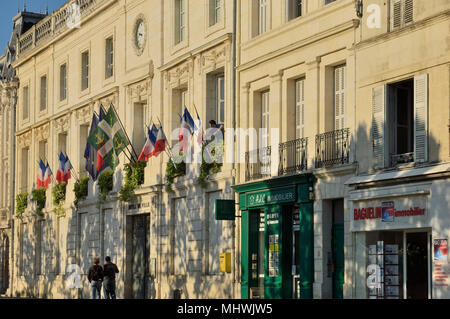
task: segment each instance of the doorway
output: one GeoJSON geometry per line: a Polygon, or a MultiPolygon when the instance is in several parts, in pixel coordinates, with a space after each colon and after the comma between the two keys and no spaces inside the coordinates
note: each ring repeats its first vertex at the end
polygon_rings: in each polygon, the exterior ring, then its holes
{"type": "Polygon", "coordinates": [[[132,298],[137,299],[144,299],[148,296],[150,279],[149,267],[150,249],[150,214],[132,216],[132,263],[131,267],[132,273],[132,298]]]}
{"type": "Polygon", "coordinates": [[[344,203],[343,199],[336,199],[338,200],[333,200],[332,205],[333,220],[332,227],[332,280],[333,278],[332,295],[333,299],[343,299],[344,271],[345,260],[344,251],[344,203]]]}
{"type": "Polygon", "coordinates": [[[406,233],[406,268],[407,278],[406,283],[407,299],[428,299],[428,271],[429,261],[427,232],[418,232],[416,233],[406,233]]]}

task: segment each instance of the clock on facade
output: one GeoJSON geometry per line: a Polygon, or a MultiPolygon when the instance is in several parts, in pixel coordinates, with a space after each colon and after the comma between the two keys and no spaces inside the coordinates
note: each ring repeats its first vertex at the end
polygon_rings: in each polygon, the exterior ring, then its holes
{"type": "Polygon", "coordinates": [[[140,17],[138,17],[135,23],[133,31],[133,38],[134,46],[136,50],[138,55],[141,55],[145,46],[146,42],[146,24],[144,19],[141,15],[140,17]]]}

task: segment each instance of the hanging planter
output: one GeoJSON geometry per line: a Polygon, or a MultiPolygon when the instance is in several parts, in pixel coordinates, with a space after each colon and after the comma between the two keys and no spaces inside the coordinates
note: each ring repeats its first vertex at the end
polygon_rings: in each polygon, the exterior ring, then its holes
{"type": "Polygon", "coordinates": [[[114,172],[110,170],[109,171],[105,171],[100,174],[98,178],[98,183],[100,191],[98,196],[98,200],[97,207],[100,207],[106,200],[106,198],[110,191],[112,191],[113,187],[113,178],[114,172]]]}
{"type": "Polygon", "coordinates": [[[28,201],[28,193],[21,193],[16,196],[16,217],[21,219],[22,215],[27,207],[28,201]]]}
{"type": "Polygon", "coordinates": [[[136,196],[134,192],[138,187],[144,183],[144,178],[145,168],[147,164],[145,161],[140,161],[138,162],[125,164],[124,168],[125,174],[125,182],[122,186],[120,192],[120,200],[123,202],[130,202],[135,200],[136,196]]]}
{"type": "Polygon", "coordinates": [[[172,192],[172,185],[176,177],[185,175],[186,173],[186,166],[185,162],[182,162],[178,164],[172,163],[170,161],[167,163],[166,170],[166,191],[171,192],[172,192]]]}
{"type": "Polygon", "coordinates": [[[213,158],[223,158],[223,142],[212,142],[208,148],[211,149],[211,156],[212,162],[210,163],[206,162],[204,156],[204,150],[206,146],[202,146],[202,162],[200,166],[200,174],[198,178],[197,177],[197,182],[202,188],[206,188],[207,184],[206,182],[207,178],[211,173],[215,174],[219,172],[222,166],[222,163],[217,163],[213,158]]]}
{"type": "Polygon", "coordinates": [[[36,215],[40,217],[43,217],[43,215],[42,211],[45,206],[46,202],[46,189],[44,188],[39,188],[41,189],[36,189],[32,191],[32,195],[31,199],[36,202],[37,207],[36,208],[36,215]]]}
{"type": "Polygon", "coordinates": [[[65,210],[63,209],[63,205],[65,201],[66,197],[66,193],[67,183],[63,182],[61,184],[57,184],[52,190],[53,199],[53,203],[55,207],[54,212],[57,216],[64,216],[65,214],[65,210]]]}
{"type": "Polygon", "coordinates": [[[89,177],[81,177],[74,185],[74,189],[75,197],[74,204],[77,208],[79,202],[86,199],[88,195],[88,187],[89,177]]]}

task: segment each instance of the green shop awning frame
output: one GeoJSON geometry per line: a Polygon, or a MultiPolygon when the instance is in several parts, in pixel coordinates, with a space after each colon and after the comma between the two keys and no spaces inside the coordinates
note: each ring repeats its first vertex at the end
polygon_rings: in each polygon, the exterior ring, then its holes
{"type": "Polygon", "coordinates": [[[255,218],[264,211],[265,219],[264,224],[265,228],[264,271],[264,298],[293,298],[293,276],[292,245],[292,225],[292,220],[288,216],[294,206],[299,213],[299,237],[300,245],[295,257],[300,261],[295,267],[295,272],[298,276],[299,295],[301,299],[311,299],[314,276],[313,217],[313,204],[314,200],[313,189],[315,178],[311,173],[287,177],[277,178],[238,185],[232,187],[239,196],[239,207],[241,215],[241,296],[245,299],[250,298],[250,288],[260,285],[254,273],[255,268],[253,255],[258,244],[258,235],[260,224],[255,218]],[[273,250],[275,245],[271,245],[272,239],[268,236],[276,236],[277,240],[276,249],[276,256],[279,256],[277,271],[269,273],[269,265],[268,257],[273,250]]]}

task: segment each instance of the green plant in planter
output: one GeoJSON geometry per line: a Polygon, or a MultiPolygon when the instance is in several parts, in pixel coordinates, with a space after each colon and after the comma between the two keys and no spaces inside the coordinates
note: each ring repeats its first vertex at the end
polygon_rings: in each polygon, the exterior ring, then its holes
{"type": "Polygon", "coordinates": [[[32,191],[32,200],[36,202],[37,206],[36,211],[36,215],[42,217],[43,215],[42,211],[45,206],[46,202],[46,188],[39,188],[41,189],[36,189],[32,191]]]}
{"type": "Polygon", "coordinates": [[[21,219],[22,215],[27,207],[28,199],[28,193],[21,193],[16,196],[16,210],[17,212],[16,217],[21,219]]]}
{"type": "Polygon", "coordinates": [[[167,163],[166,170],[166,180],[167,178],[166,187],[166,191],[171,192],[172,190],[172,185],[176,177],[181,176],[186,174],[186,166],[185,162],[182,162],[178,164],[173,163],[173,165],[170,161],[167,163]]]}
{"type": "Polygon", "coordinates": [[[135,200],[136,196],[134,190],[144,183],[144,178],[145,168],[148,164],[144,161],[140,161],[138,162],[125,164],[124,168],[125,174],[125,184],[121,188],[119,197],[122,202],[130,202],[135,200]]]}
{"type": "Polygon", "coordinates": [[[59,216],[63,216],[65,213],[64,208],[63,210],[63,205],[66,198],[66,193],[67,183],[63,182],[59,184],[58,184],[52,189],[53,201],[54,207],[55,205],[54,213],[59,216]]]}
{"type": "Polygon", "coordinates": [[[75,194],[75,198],[74,205],[77,206],[79,202],[86,199],[88,195],[88,187],[89,177],[83,177],[81,178],[75,182],[73,190],[75,194]]]}
{"type": "Polygon", "coordinates": [[[215,162],[215,158],[223,158],[223,143],[219,141],[215,142],[213,140],[208,148],[210,149],[211,157],[212,162],[210,163],[206,162],[204,156],[204,150],[206,146],[202,146],[202,162],[200,166],[200,174],[197,180],[197,182],[202,188],[206,188],[207,185],[206,180],[210,173],[215,174],[219,172],[222,166],[222,163],[215,162]]]}
{"type": "Polygon", "coordinates": [[[99,175],[98,179],[98,183],[100,191],[99,195],[98,196],[98,200],[97,207],[99,207],[105,202],[106,198],[109,193],[113,188],[113,178],[114,172],[110,170],[106,171],[104,171],[99,175]]]}

